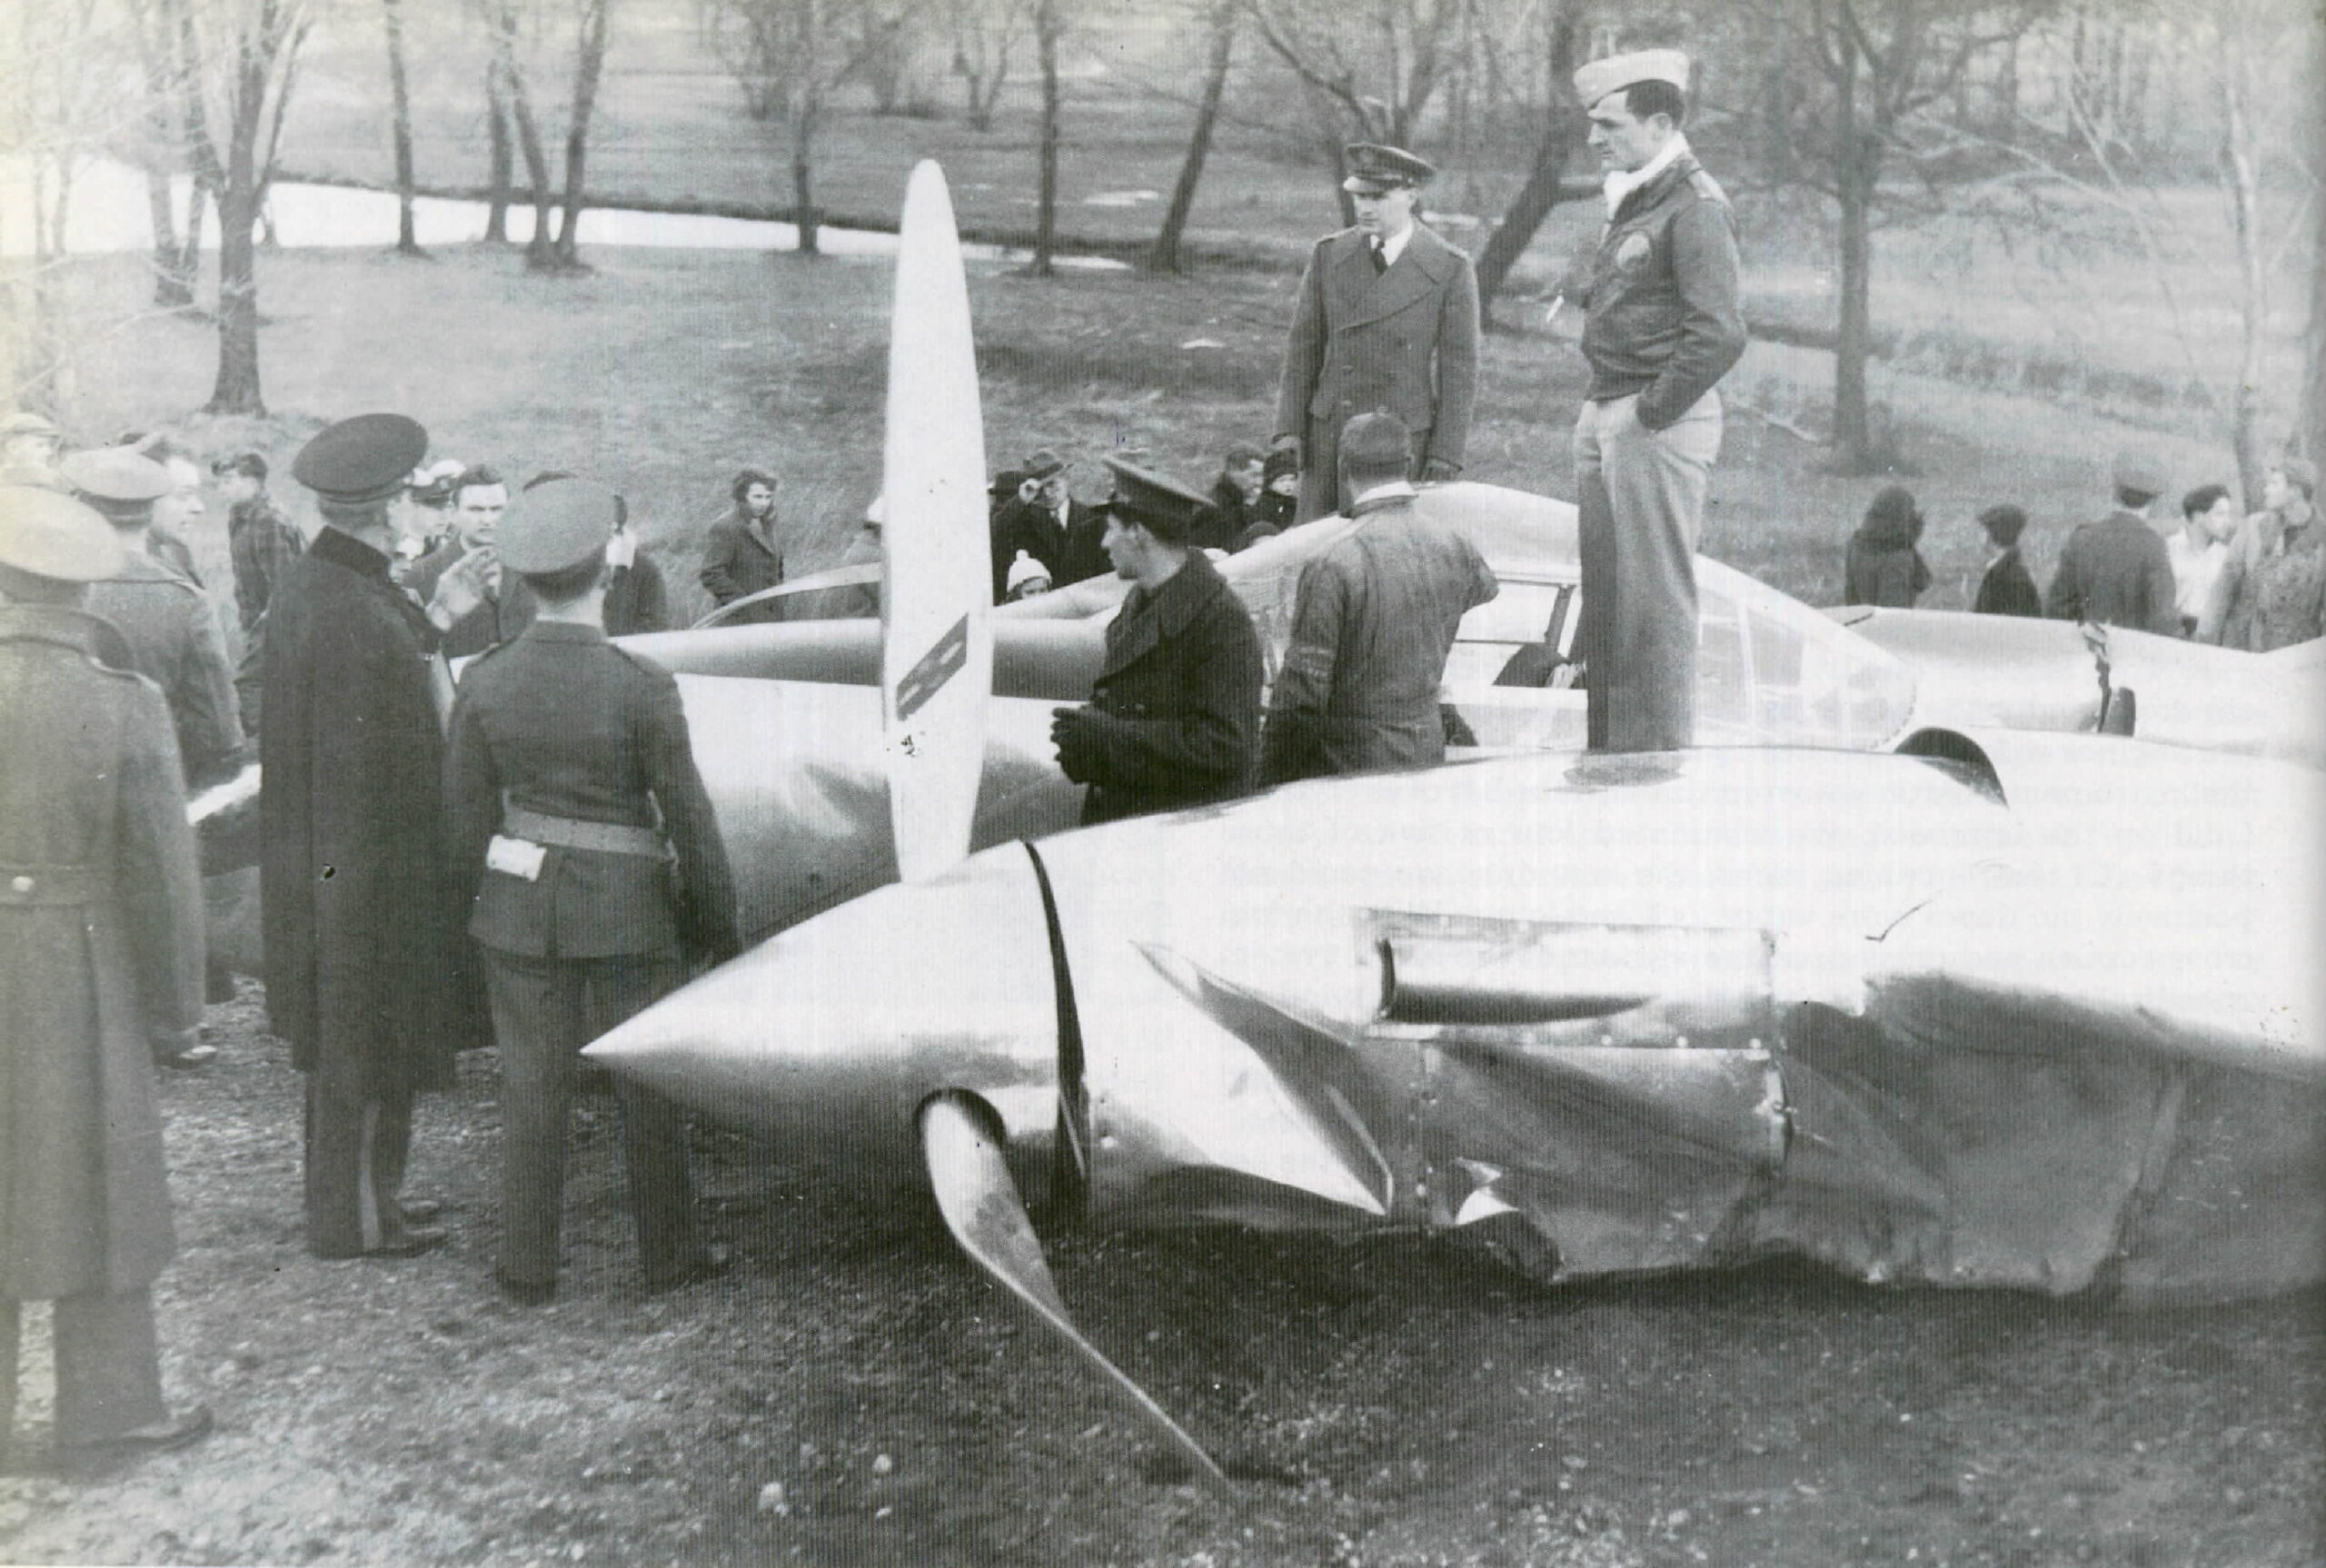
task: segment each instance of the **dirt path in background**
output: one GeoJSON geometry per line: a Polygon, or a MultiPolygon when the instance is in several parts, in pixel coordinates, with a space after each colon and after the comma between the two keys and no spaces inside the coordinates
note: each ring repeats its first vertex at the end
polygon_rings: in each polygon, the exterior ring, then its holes
{"type": "MultiPolygon", "coordinates": [[[[403,1264],[317,1263],[298,1245],[296,1080],[248,989],[210,1017],[224,1063],[164,1085],[183,1254],[160,1291],[171,1394],[212,1404],[221,1431],[201,1448],[109,1475],[0,1477],[0,1560],[15,1563],[464,1563],[1426,1564],[2296,1564],[2320,1562],[2326,1461],[2326,1307],[2320,1297],[2140,1318],[2010,1295],[1871,1291],[1793,1269],[1543,1294],[1419,1241],[1348,1247],[1236,1236],[1066,1237],[1053,1245],[1062,1288],[1092,1335],[1246,1479],[1234,1512],[1176,1480],[1109,1402],[955,1258],[926,1211],[771,1165],[742,1139],[702,1139],[696,1170],[716,1227],[740,1246],[736,1275],[665,1299],[641,1296],[621,1216],[611,1100],[585,1100],[578,1132],[563,1298],[546,1311],[509,1307],[490,1288],[497,1134],[489,1057],[468,1057],[459,1091],[424,1105],[413,1188],[447,1201],[451,1249],[403,1264]]],[[[45,1422],[45,1368],[32,1366],[28,1419],[45,1422]]]]}

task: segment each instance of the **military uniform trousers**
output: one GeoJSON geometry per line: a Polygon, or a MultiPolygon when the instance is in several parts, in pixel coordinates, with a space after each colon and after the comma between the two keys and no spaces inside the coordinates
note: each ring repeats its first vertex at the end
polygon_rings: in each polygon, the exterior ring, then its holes
{"type": "MultiPolygon", "coordinates": [[[[161,1387],[156,1334],[149,1288],[140,1288],[115,1295],[95,1293],[55,1298],[52,1310],[55,1397],[54,1428],[56,1444],[68,1446],[105,1440],[168,1419],[161,1387]]],[[[21,1303],[0,1297],[0,1454],[5,1454],[13,1427],[17,1391],[21,1303]]]]}
{"type": "Polygon", "coordinates": [[[1589,746],[1594,749],[1623,751],[1672,749],[1693,744],[1699,616],[1694,563],[1712,467],[1720,447],[1724,418],[1717,392],[1709,391],[1669,427],[1651,432],[1635,417],[1636,394],[1582,403],[1573,436],[1582,576],[1576,648],[1585,662],[1589,746]]]}
{"type": "MultiPolygon", "coordinates": [[[[487,946],[482,948],[501,1064],[504,1150],[503,1235],[497,1271],[502,1279],[522,1285],[552,1285],[558,1271],[568,1124],[580,1049],[675,987],[684,975],[676,955],[648,953],[583,958],[530,958],[487,946]]],[[[650,1290],[684,1275],[699,1259],[683,1115],[671,1102],[626,1079],[616,1080],[629,1200],[645,1279],[650,1290]]]]}

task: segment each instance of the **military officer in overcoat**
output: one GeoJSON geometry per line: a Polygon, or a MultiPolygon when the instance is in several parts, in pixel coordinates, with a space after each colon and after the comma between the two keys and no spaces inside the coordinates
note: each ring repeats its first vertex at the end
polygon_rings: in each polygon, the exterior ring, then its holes
{"type": "MultiPolygon", "coordinates": [[[[441,1244],[443,1233],[415,1226],[400,1199],[416,1091],[450,1087],[454,1052],[482,1038],[482,1011],[462,939],[456,891],[444,866],[437,625],[390,580],[394,537],[387,508],[426,449],[426,431],[403,416],[375,412],[340,422],[314,436],[294,459],[293,476],[315,493],[323,526],[271,598],[263,670],[268,710],[262,736],[262,880],[267,1000],[273,1031],[291,1042],[293,1065],[307,1076],[304,1172],[306,1245],[320,1257],[406,1256],[441,1244]]],[[[448,599],[468,579],[450,572],[439,588],[436,613],[448,625],[474,604],[448,599]]]]}
{"type": "Polygon", "coordinates": [[[0,795],[0,1462],[10,1445],[16,1394],[20,1303],[52,1300],[56,1442],[65,1454],[143,1452],[184,1445],[210,1430],[206,1410],[173,1418],[164,1405],[150,1289],[175,1250],[149,1043],[177,1038],[201,1017],[203,900],[171,718],[156,688],[118,666],[120,641],[107,625],[80,610],[85,585],[117,571],[124,550],[103,519],[84,505],[48,488],[0,486],[0,745],[9,785],[0,795]]]}
{"type": "MultiPolygon", "coordinates": [[[[688,959],[719,962],[739,951],[734,888],[717,822],[692,757],[688,724],[674,680],[666,670],[609,642],[601,618],[621,500],[595,483],[566,478],[527,491],[501,526],[501,564],[525,580],[539,607],[534,623],[466,671],[452,719],[444,768],[452,873],[467,895],[468,932],[482,948],[502,1074],[504,1220],[495,1281],[508,1297],[531,1305],[555,1294],[567,1123],[579,1050],[681,982],[688,959]]],[[[726,1255],[697,1238],[682,1113],[652,1091],[625,1079],[617,1083],[631,1205],[647,1291],[667,1290],[723,1270],[726,1255]]]]}
{"type": "Polygon", "coordinates": [[[1427,161],[1400,148],[1360,143],[1347,148],[1344,189],[1353,196],[1358,223],[1319,240],[1307,261],[1293,313],[1279,387],[1274,446],[1298,451],[1303,477],[1296,522],[1339,512],[1350,499],[1339,491],[1337,447],[1341,429],[1354,415],[1378,411],[1397,414],[1414,437],[1417,479],[1448,480],[1462,469],[1476,388],[1479,330],[1478,291],[1471,259],[1414,218],[1418,192],[1437,172],[1427,161]]]}
{"type": "Polygon", "coordinates": [[[170,707],[187,778],[198,789],[232,775],[240,762],[244,741],[231,666],[214,608],[202,588],[144,551],[154,501],[171,491],[174,481],[167,469],[125,447],[76,452],[64,459],[59,471],[78,495],[114,525],[124,547],[120,568],[106,580],[89,587],[87,610],[113,624],[128,642],[129,668],[156,682],[170,707]]]}
{"type": "Polygon", "coordinates": [[[1205,555],[1187,542],[1207,500],[1167,478],[1109,456],[1118,488],[1103,539],[1117,574],[1135,584],[1106,631],[1106,657],[1088,706],[1056,710],[1052,733],[1067,778],[1090,786],[1082,820],[1090,823],[1228,799],[1250,789],[1257,756],[1262,654],[1249,615],[1205,555]]]}

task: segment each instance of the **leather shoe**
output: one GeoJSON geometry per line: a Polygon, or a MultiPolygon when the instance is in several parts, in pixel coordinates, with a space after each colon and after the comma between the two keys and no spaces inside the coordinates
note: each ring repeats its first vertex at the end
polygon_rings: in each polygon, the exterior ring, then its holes
{"type": "Polygon", "coordinates": [[[504,1274],[496,1267],[493,1276],[496,1286],[502,1296],[514,1305],[529,1307],[545,1305],[555,1298],[556,1287],[554,1280],[537,1283],[516,1279],[504,1274]]]}
{"type": "Polygon", "coordinates": [[[420,1197],[397,1200],[397,1206],[407,1226],[421,1226],[437,1218],[442,1211],[442,1202],[433,1198],[420,1197]]]}
{"type": "Polygon", "coordinates": [[[647,1295],[659,1295],[723,1276],[731,1271],[734,1261],[733,1249],[724,1242],[713,1242],[703,1246],[691,1264],[671,1275],[649,1277],[645,1286],[647,1295]]]}
{"type": "Polygon", "coordinates": [[[67,1446],[70,1454],[92,1457],[126,1457],[171,1452],[189,1447],[211,1434],[215,1424],[209,1408],[198,1405],[187,1413],[115,1435],[67,1446]]]}

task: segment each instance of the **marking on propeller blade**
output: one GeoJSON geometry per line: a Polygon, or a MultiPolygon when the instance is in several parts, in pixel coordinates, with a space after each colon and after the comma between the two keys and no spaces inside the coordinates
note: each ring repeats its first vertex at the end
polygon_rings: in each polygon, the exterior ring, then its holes
{"type": "Polygon", "coordinates": [[[899,721],[906,720],[935,696],[967,663],[969,642],[969,617],[965,615],[923,655],[899,682],[897,702],[899,721]]]}

